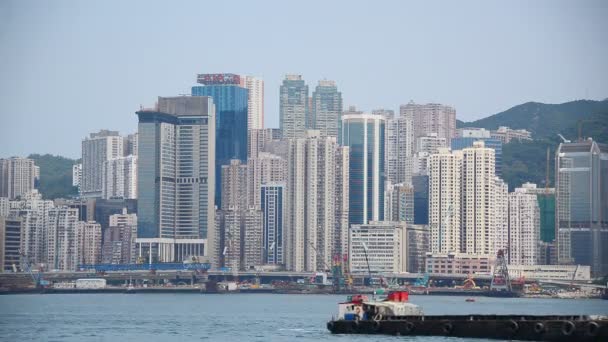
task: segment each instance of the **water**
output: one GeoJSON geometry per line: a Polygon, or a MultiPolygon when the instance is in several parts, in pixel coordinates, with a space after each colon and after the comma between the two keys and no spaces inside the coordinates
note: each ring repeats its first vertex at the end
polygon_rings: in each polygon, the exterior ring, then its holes
{"type": "MultiPolygon", "coordinates": [[[[465,341],[461,339],[438,337],[409,337],[346,335],[331,335],[326,328],[326,323],[337,310],[336,303],[345,299],[345,296],[325,295],[219,294],[79,294],[48,295],[16,295],[0,296],[0,340],[7,341],[164,341],[338,341],[465,341]]],[[[421,296],[411,296],[410,301],[423,307],[427,314],[462,314],[477,313],[516,314],[520,313],[537,314],[599,314],[608,315],[608,301],[596,300],[512,299],[478,297],[474,303],[465,303],[465,297],[421,296]]]]}

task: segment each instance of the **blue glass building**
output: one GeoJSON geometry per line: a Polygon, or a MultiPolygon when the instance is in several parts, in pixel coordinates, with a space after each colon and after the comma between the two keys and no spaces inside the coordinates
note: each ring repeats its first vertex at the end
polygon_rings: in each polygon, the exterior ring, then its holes
{"type": "Polygon", "coordinates": [[[349,146],[349,225],[356,224],[366,224],[371,221],[384,221],[384,187],[386,178],[384,173],[385,139],[385,116],[369,114],[347,114],[342,117],[342,132],[343,146],[349,146]]]}
{"type": "MultiPolygon", "coordinates": [[[[221,207],[221,166],[230,164],[230,159],[238,159],[243,162],[247,162],[248,140],[248,90],[242,87],[237,83],[218,83],[208,82],[209,84],[192,87],[192,96],[209,96],[213,98],[216,110],[216,169],[215,202],[218,207],[221,207]]],[[[235,81],[238,82],[238,76],[235,81]]]]}
{"type": "Polygon", "coordinates": [[[465,137],[451,138],[451,150],[461,150],[473,146],[473,142],[478,141],[484,141],[484,146],[490,148],[494,149],[495,153],[495,165],[496,169],[495,172],[496,176],[501,177],[502,175],[502,143],[500,140],[492,138],[465,137]]]}
{"type": "Polygon", "coordinates": [[[429,176],[425,175],[416,175],[412,177],[412,183],[414,190],[414,224],[421,225],[428,225],[429,219],[429,176]]]}

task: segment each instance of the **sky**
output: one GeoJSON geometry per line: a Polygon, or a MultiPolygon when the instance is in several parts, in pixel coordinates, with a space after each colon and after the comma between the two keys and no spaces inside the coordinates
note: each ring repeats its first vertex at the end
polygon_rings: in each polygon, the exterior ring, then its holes
{"type": "Polygon", "coordinates": [[[435,102],[455,106],[458,119],[468,121],[488,116],[525,102],[560,103],[583,98],[598,100],[608,98],[608,1],[299,1],[56,1],[2,0],[0,4],[0,157],[46,153],[79,158],[82,138],[103,128],[127,134],[137,131],[136,109],[153,106],[158,96],[189,94],[197,73],[235,73],[259,76],[265,80],[265,127],[279,127],[279,87],[285,74],[302,74],[311,92],[321,78],[335,80],[342,94],[345,107],[353,105],[366,112],[380,107],[398,111],[399,105],[412,101],[419,103],[435,102]]]}

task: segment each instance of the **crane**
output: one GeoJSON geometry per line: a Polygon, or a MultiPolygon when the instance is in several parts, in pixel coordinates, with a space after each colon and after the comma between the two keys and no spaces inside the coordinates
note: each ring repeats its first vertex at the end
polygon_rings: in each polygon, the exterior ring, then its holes
{"type": "Polygon", "coordinates": [[[557,135],[562,139],[563,143],[571,143],[571,141],[565,138],[562,134],[558,133],[557,135]]]}
{"type": "Polygon", "coordinates": [[[32,270],[31,263],[28,256],[20,250],[19,252],[20,256],[20,263],[21,271],[24,272],[29,273],[33,281],[36,288],[40,288],[45,282],[42,278],[42,272],[40,271],[36,273],[35,274],[32,270]]]}

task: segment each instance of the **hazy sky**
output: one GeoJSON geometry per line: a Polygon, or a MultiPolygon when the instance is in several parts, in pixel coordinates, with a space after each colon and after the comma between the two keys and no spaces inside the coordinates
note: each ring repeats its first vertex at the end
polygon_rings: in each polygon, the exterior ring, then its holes
{"type": "Polygon", "coordinates": [[[78,158],[82,137],[103,128],[130,134],[137,129],[136,111],[141,105],[152,106],[157,97],[189,93],[198,73],[232,72],[260,76],[266,81],[265,127],[278,127],[278,93],[281,80],[286,73],[301,73],[312,90],[320,78],[336,80],[346,106],[353,104],[364,110],[383,107],[398,110],[398,106],[409,101],[443,103],[455,106],[458,118],[466,121],[487,116],[527,101],[559,103],[581,98],[600,99],[608,97],[608,1],[442,1],[438,2],[338,1],[30,1],[0,0],[0,156],[52,153],[78,158]]]}

